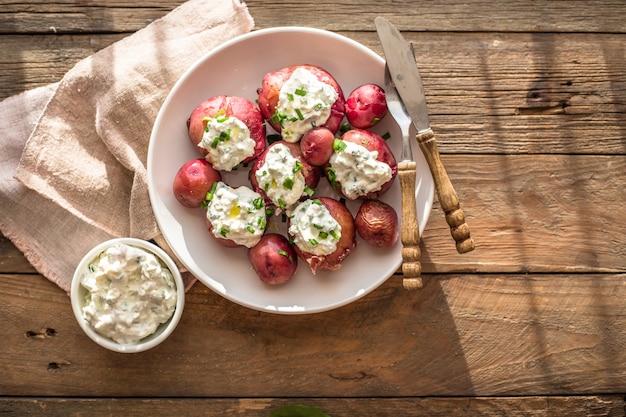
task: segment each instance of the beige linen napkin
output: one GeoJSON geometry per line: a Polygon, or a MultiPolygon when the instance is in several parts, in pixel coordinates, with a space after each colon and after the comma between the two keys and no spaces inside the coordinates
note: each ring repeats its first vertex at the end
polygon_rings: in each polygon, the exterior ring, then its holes
{"type": "MultiPolygon", "coordinates": [[[[3,153],[0,174],[0,230],[21,250],[40,273],[68,292],[76,263],[92,246],[111,237],[128,236],[151,240],[166,246],[158,229],[149,201],[146,167],[147,151],[152,126],[161,105],[173,85],[189,66],[214,47],[253,28],[253,21],[244,3],[237,0],[190,0],[145,28],[83,60],[70,70],[59,83],[27,92],[0,102],[0,128],[3,153]]],[[[188,284],[194,279],[187,275],[188,284]]]]}

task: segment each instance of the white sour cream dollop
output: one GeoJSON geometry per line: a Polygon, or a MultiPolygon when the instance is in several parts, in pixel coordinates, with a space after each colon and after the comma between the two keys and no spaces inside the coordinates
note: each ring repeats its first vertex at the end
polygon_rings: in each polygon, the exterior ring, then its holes
{"type": "Polygon", "coordinates": [[[287,209],[297,202],[305,194],[306,186],[305,179],[302,170],[303,166],[301,162],[293,156],[290,150],[286,145],[278,143],[269,148],[266,154],[264,163],[255,173],[256,178],[260,188],[262,188],[271,201],[280,209],[287,209]]]}
{"type": "Polygon", "coordinates": [[[281,137],[288,142],[298,142],[303,134],[314,127],[323,125],[328,119],[331,113],[331,107],[338,97],[337,91],[330,85],[320,81],[312,72],[304,68],[299,67],[293,71],[290,77],[283,85],[279,94],[279,98],[273,120],[281,123],[281,137]]]}
{"type": "Polygon", "coordinates": [[[84,319],[99,333],[121,344],[134,344],[155,332],[159,325],[170,319],[176,309],[177,290],[173,277],[169,269],[163,265],[155,255],[140,248],[123,244],[118,244],[105,250],[88,266],[88,270],[81,279],[81,285],[87,290],[86,303],[82,310],[84,319]]]}
{"type": "Polygon", "coordinates": [[[290,226],[288,232],[293,239],[294,243],[303,251],[319,255],[327,255],[333,253],[337,247],[337,243],[340,239],[342,230],[341,226],[334,218],[320,200],[314,199],[308,199],[296,206],[290,214],[290,226]]]}
{"type": "Polygon", "coordinates": [[[207,207],[207,219],[211,222],[213,235],[217,238],[229,239],[240,245],[250,248],[258,243],[264,232],[266,225],[266,216],[263,197],[249,188],[244,186],[233,188],[222,182],[217,182],[207,207]]]}
{"type": "Polygon", "coordinates": [[[205,158],[216,170],[230,171],[244,160],[254,154],[255,148],[255,140],[250,137],[250,132],[248,128],[242,121],[235,117],[222,115],[218,115],[212,118],[207,117],[205,130],[201,142],[197,145],[208,152],[205,158]]]}
{"type": "Polygon", "coordinates": [[[386,183],[392,178],[392,171],[390,166],[383,162],[377,160],[378,152],[369,150],[363,146],[349,141],[339,141],[346,145],[341,148],[334,151],[330,159],[330,165],[333,169],[336,181],[340,182],[343,194],[350,199],[356,199],[360,197],[379,190],[386,183]]]}

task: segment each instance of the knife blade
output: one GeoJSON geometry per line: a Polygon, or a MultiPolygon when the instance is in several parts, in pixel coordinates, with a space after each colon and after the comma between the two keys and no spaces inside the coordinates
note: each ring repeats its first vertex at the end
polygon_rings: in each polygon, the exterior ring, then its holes
{"type": "Polygon", "coordinates": [[[399,30],[386,19],[380,16],[375,19],[375,24],[388,67],[394,84],[408,112],[417,131],[416,139],[429,166],[435,185],[440,205],[444,211],[446,220],[450,228],[450,232],[456,243],[456,249],[458,253],[465,253],[474,250],[475,244],[470,234],[470,229],[466,222],[464,213],[460,206],[457,194],[440,159],[435,135],[430,126],[426,101],[420,74],[411,45],[407,43],[399,30]]]}

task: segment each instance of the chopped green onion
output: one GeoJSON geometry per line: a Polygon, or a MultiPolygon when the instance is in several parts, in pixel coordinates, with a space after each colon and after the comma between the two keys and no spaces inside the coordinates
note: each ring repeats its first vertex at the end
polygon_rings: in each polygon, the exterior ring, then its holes
{"type": "Polygon", "coordinates": [[[246,229],[248,231],[251,233],[255,233],[255,229],[251,226],[247,226],[246,229]]]}
{"type": "Polygon", "coordinates": [[[317,230],[321,230],[323,227],[323,226],[313,223],[314,228],[319,229],[317,230]]]}
{"type": "Polygon", "coordinates": [[[390,139],[391,135],[390,136],[390,132],[387,132],[383,134],[382,137],[385,141],[386,140],[390,139]]]}
{"type": "Polygon", "coordinates": [[[320,237],[324,239],[326,239],[328,237],[328,233],[323,231],[322,231],[317,235],[320,237]]]}
{"type": "Polygon", "coordinates": [[[210,190],[206,195],[205,199],[206,201],[210,201],[213,199],[217,186],[218,183],[214,181],[210,190]]]}
{"type": "Polygon", "coordinates": [[[332,237],[336,240],[339,240],[340,238],[339,234],[334,230],[332,230],[329,232],[332,237]]]}
{"type": "Polygon", "coordinates": [[[314,107],[314,109],[318,111],[322,109],[323,108],[323,104],[321,103],[317,103],[314,107]]]}
{"type": "Polygon", "coordinates": [[[295,182],[293,178],[289,177],[287,177],[283,182],[283,186],[288,189],[290,190],[293,188],[294,182],[295,182]]]}
{"type": "Polygon", "coordinates": [[[296,108],[295,111],[297,113],[299,120],[304,120],[304,116],[301,111],[300,109],[296,108]]]}
{"type": "Polygon", "coordinates": [[[300,161],[296,161],[295,165],[292,171],[293,171],[294,174],[303,169],[303,165],[300,161]]]}
{"type": "Polygon", "coordinates": [[[350,130],[352,130],[352,126],[348,123],[344,123],[340,125],[340,131],[339,129],[340,134],[342,134],[350,130]]]}
{"type": "Polygon", "coordinates": [[[230,117],[226,116],[226,112],[224,109],[220,109],[216,114],[215,116],[215,120],[220,123],[222,123],[229,119],[229,118],[230,117]]]}
{"type": "Polygon", "coordinates": [[[287,206],[286,202],[281,198],[278,199],[278,204],[280,208],[285,209],[287,206]]]}
{"type": "Polygon", "coordinates": [[[253,204],[254,208],[259,209],[263,207],[264,207],[264,201],[262,197],[259,197],[253,200],[253,204]]]}
{"type": "Polygon", "coordinates": [[[336,180],[336,172],[333,167],[327,167],[326,170],[326,174],[329,180],[330,181],[334,183],[336,180]]]}
{"type": "Polygon", "coordinates": [[[333,150],[337,151],[338,152],[342,151],[346,149],[347,145],[343,140],[339,139],[334,139],[333,146],[333,150]]]}
{"type": "Polygon", "coordinates": [[[220,230],[220,234],[224,237],[226,237],[227,233],[228,233],[231,231],[225,227],[222,227],[220,230]]]}
{"type": "Polygon", "coordinates": [[[216,149],[218,145],[220,140],[219,141],[219,137],[215,137],[212,142],[210,146],[212,147],[210,148],[216,149]]]}
{"type": "Polygon", "coordinates": [[[285,250],[279,249],[278,251],[278,255],[279,254],[283,256],[289,256],[289,253],[285,250]]]}
{"type": "Polygon", "coordinates": [[[312,238],[308,240],[310,241],[309,242],[314,246],[318,245],[319,243],[316,239],[312,238]]]}
{"type": "Polygon", "coordinates": [[[306,90],[298,88],[298,89],[295,90],[295,94],[301,96],[305,96],[307,94],[306,90]]]}
{"type": "Polygon", "coordinates": [[[312,202],[310,203],[318,205],[322,205],[324,204],[320,201],[322,200],[316,199],[310,201],[312,202]]]}
{"type": "Polygon", "coordinates": [[[284,113],[282,113],[277,110],[275,112],[270,119],[273,124],[280,124],[281,128],[283,125],[283,121],[288,118],[287,117],[284,113]]]}
{"type": "Polygon", "coordinates": [[[229,130],[223,131],[220,133],[219,140],[223,142],[229,139],[231,135],[232,130],[231,129],[227,129],[229,130]]]}
{"type": "Polygon", "coordinates": [[[314,194],[315,190],[310,187],[306,185],[305,184],[304,190],[305,194],[306,194],[310,197],[314,194]]]}
{"type": "Polygon", "coordinates": [[[290,93],[287,93],[288,100],[290,101],[294,101],[294,95],[290,93]]]}

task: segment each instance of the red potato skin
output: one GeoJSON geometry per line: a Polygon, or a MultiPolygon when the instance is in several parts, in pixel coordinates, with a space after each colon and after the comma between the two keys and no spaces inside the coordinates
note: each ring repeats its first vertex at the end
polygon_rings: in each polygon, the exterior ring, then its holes
{"type": "Polygon", "coordinates": [[[174,179],[173,186],[173,191],[176,198],[183,206],[191,208],[198,208],[204,202],[206,195],[211,189],[214,182],[221,181],[222,178],[220,172],[214,169],[209,162],[201,158],[186,162],[178,171],[174,179]]]}
{"type": "MultiPolygon", "coordinates": [[[[298,143],[293,143],[282,141],[277,141],[268,146],[252,164],[249,173],[249,180],[253,190],[260,194],[265,200],[266,206],[271,207],[275,206],[265,192],[262,187],[259,186],[255,173],[257,171],[264,165],[266,156],[270,148],[279,144],[283,144],[289,148],[293,157],[297,158],[303,165],[302,172],[304,176],[306,185],[313,189],[314,189],[318,186],[321,176],[321,170],[318,168],[308,163],[303,156],[298,143]]],[[[306,195],[301,198],[306,198],[306,195]]]]}
{"type": "Polygon", "coordinates": [[[255,142],[255,151],[253,155],[241,162],[245,163],[249,162],[256,158],[265,148],[267,144],[266,135],[266,130],[263,118],[258,108],[248,99],[242,97],[221,95],[212,97],[204,101],[195,108],[187,121],[188,133],[190,139],[195,148],[204,156],[208,153],[206,150],[197,146],[202,140],[206,124],[202,119],[205,117],[215,117],[220,110],[224,110],[226,116],[239,118],[250,130],[250,136],[255,142]]]}
{"type": "Polygon", "coordinates": [[[395,244],[398,238],[398,217],[396,211],[391,205],[379,200],[364,200],[360,206],[355,217],[355,222],[357,233],[364,241],[373,246],[383,248],[390,248],[395,244]]]}
{"type": "MultiPolygon", "coordinates": [[[[371,193],[359,198],[366,199],[371,199],[375,200],[380,198],[392,185],[397,175],[397,162],[388,144],[382,137],[375,133],[364,129],[353,129],[344,133],[341,137],[342,140],[352,142],[363,146],[370,151],[378,151],[377,160],[385,163],[390,166],[392,173],[391,179],[383,185],[380,190],[371,193]]],[[[337,180],[332,186],[341,192],[340,184],[337,180]]]]}
{"type": "Polygon", "coordinates": [[[317,127],[310,130],[304,134],[299,143],[302,154],[305,160],[314,166],[322,166],[326,164],[333,152],[333,145],[335,137],[333,132],[327,128],[323,127],[317,127]]]}
{"type": "Polygon", "coordinates": [[[329,211],[332,216],[342,226],[342,233],[337,245],[337,249],[329,255],[321,256],[302,251],[297,245],[294,245],[294,249],[300,258],[309,265],[314,276],[317,270],[337,270],[341,268],[343,262],[348,255],[353,252],[356,246],[356,228],[353,216],[346,206],[341,202],[335,199],[327,197],[318,198],[329,211]]]}
{"type": "Polygon", "coordinates": [[[298,266],[298,257],[288,239],[282,235],[275,233],[267,233],[261,239],[258,244],[248,249],[247,255],[259,279],[266,284],[275,285],[283,284],[290,280],[295,274],[298,266]]]}
{"type": "Polygon", "coordinates": [[[384,90],[379,86],[375,84],[365,84],[358,87],[350,93],[346,100],[345,109],[345,114],[348,121],[354,128],[366,129],[375,126],[387,114],[387,110],[386,96],[384,90]]]}
{"type": "Polygon", "coordinates": [[[280,91],[283,85],[289,78],[295,69],[301,67],[306,69],[317,76],[318,80],[332,86],[338,92],[338,97],[331,107],[331,113],[327,121],[323,126],[335,133],[338,131],[344,116],[345,106],[345,97],[340,86],[333,76],[321,67],[309,64],[298,64],[282,68],[278,71],[266,73],[262,81],[262,87],[257,91],[259,108],[262,116],[277,132],[281,131],[280,124],[271,122],[271,119],[276,109],[278,103],[280,91]]]}

